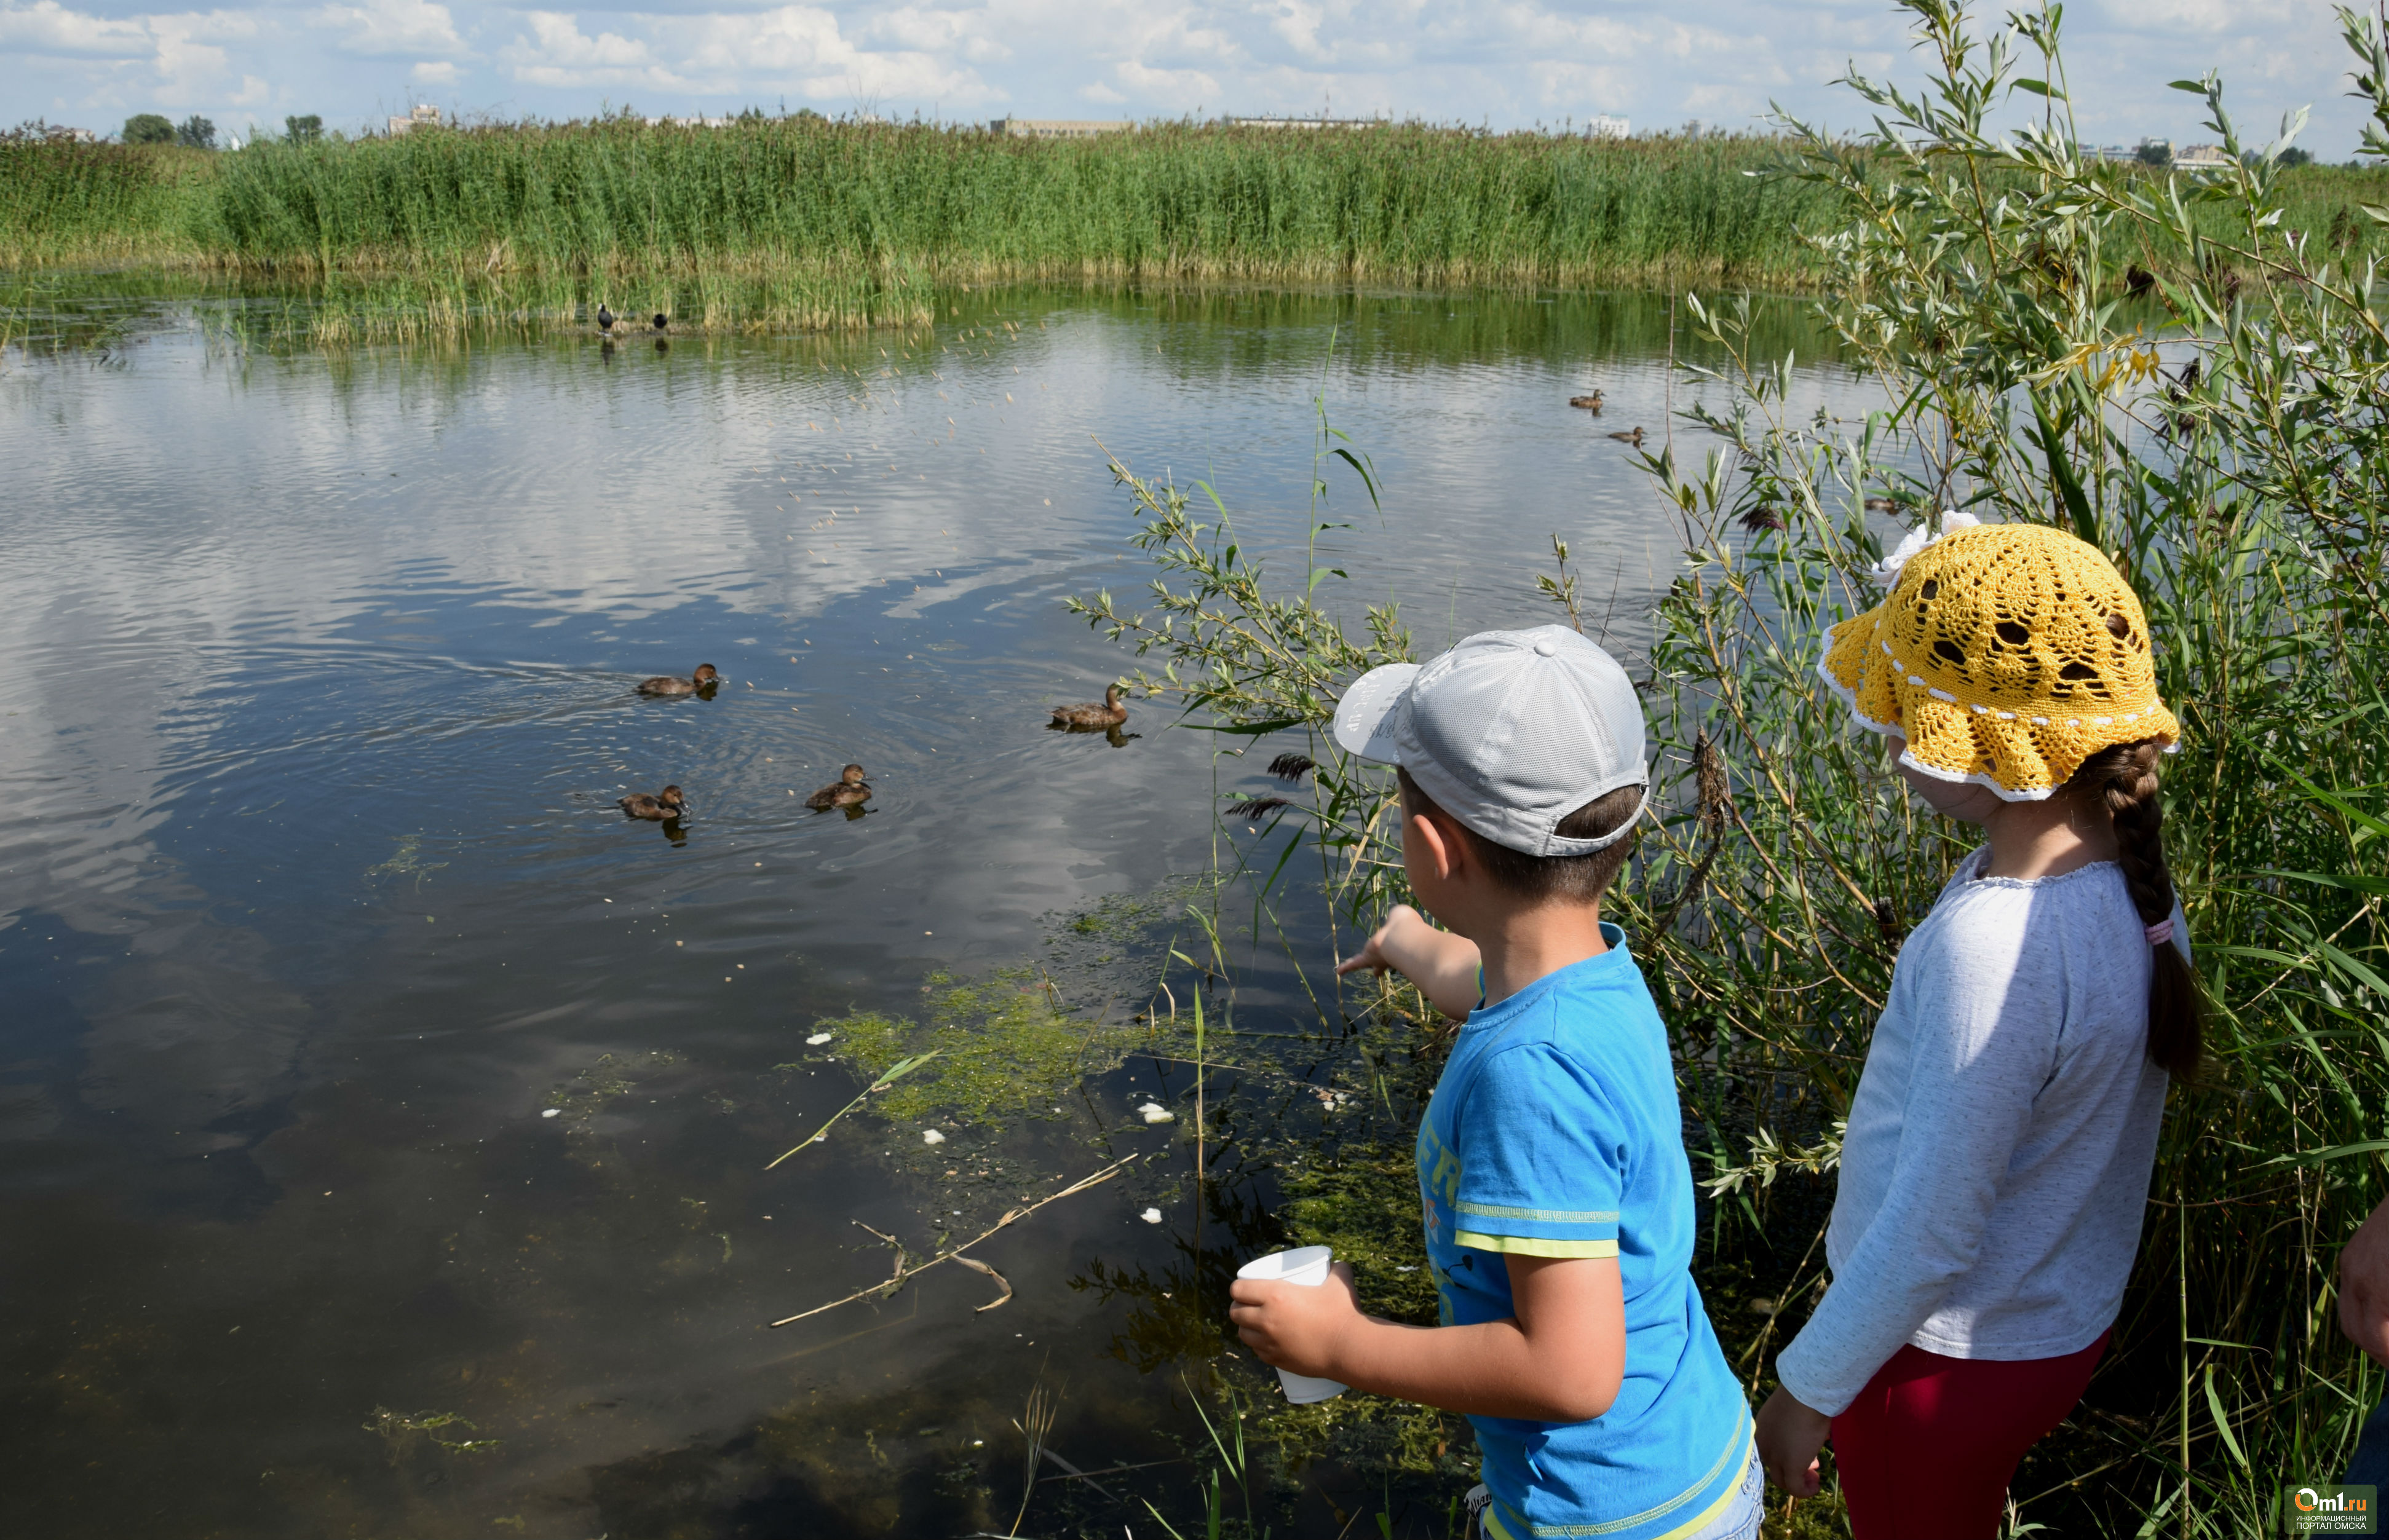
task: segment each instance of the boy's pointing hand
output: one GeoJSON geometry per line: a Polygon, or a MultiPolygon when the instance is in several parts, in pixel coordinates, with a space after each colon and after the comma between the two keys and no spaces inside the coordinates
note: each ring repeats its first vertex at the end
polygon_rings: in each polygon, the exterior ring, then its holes
{"type": "Polygon", "coordinates": [[[1340,1262],[1332,1265],[1329,1278],[1318,1286],[1308,1286],[1277,1280],[1237,1280],[1232,1284],[1229,1316],[1242,1341],[1267,1364],[1299,1374],[1334,1379],[1337,1348],[1348,1330],[1367,1319],[1360,1310],[1351,1266],[1340,1262]]]}

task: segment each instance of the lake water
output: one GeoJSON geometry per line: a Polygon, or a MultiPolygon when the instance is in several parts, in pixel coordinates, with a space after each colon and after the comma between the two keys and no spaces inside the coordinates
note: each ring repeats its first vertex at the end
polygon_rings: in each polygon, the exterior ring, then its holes
{"type": "MultiPolygon", "coordinates": [[[[1555,530],[1572,541],[1592,617],[1631,655],[1677,548],[1674,523],[1612,429],[1665,425],[1668,306],[1649,297],[1375,297],[1007,289],[952,294],[934,332],[838,338],[545,339],[338,355],[247,347],[236,302],[146,299],[121,284],[81,312],[78,344],[10,349],[0,375],[0,1500],[12,1532],[49,1536],[960,1534],[1010,1524],[1021,1494],[1023,1397],[1040,1379],[1061,1401],[1051,1445],[1085,1470],[1169,1459],[1204,1437],[1184,1377],[1239,1247],[1266,1243],[1274,1181],[1232,1133],[1285,1117],[1373,1117],[1344,1032],[1308,1002],[1333,945],[1297,889],[1217,991],[1270,1080],[1228,1075],[1206,1089],[1235,1108],[1198,1203],[1191,1115],[1147,1126],[1144,1101],[1192,1111],[1190,1073],[1134,1037],[1192,874],[1274,857],[1220,798],[1282,787],[1142,701],[1118,741],[1046,731],[1050,706],[1092,699],[1131,660],[1060,607],[1065,595],[1146,583],[1105,447],[1144,473],[1209,480],[1256,546],[1299,568],[1320,399],[1380,477],[1383,509],[1332,470],[1322,560],[1351,574],[1343,603],[1400,601],[1424,651],[1474,629],[1555,618],[1531,589],[1555,530]],[[773,1172],[761,1168],[857,1095],[856,1013],[975,1021],[1057,999],[1107,1050],[1024,1063],[1003,1097],[897,1118],[868,1105],[773,1172]],[[977,1249],[1016,1292],[957,1266],[775,1331],[763,1325],[888,1277],[887,1231],[916,1256],[1129,1156],[1113,1180],[1042,1209],[977,1249]],[[868,814],[812,813],[802,799],[852,760],[870,775],[868,814]],[[643,700],[632,683],[710,662],[725,678],[712,699],[643,700]],[[615,799],[673,782],[689,796],[679,825],[628,821],[615,799]],[[1603,416],[1565,404],[1598,385],[1603,416]]],[[[1041,1485],[1021,1533],[1105,1532],[1184,1506],[1196,1466],[1157,1465],[1105,1482],[1041,1485]]],[[[1329,1475],[1278,1529],[1297,1534],[1377,1494],[1329,1475]]],[[[1840,411],[1859,398],[1831,368],[1802,386],[1840,411]]]]}

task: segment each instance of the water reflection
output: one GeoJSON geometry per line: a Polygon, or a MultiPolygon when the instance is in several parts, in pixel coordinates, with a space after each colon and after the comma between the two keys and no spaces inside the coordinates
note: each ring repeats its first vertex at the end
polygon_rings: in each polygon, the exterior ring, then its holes
{"type": "MultiPolygon", "coordinates": [[[[0,1362],[27,1394],[0,1414],[0,1483],[23,1528],[47,1535],[411,1534],[961,1533],[1010,1520],[1020,1395],[1048,1368],[1069,1375],[1056,1445],[1085,1470],[1172,1457],[1194,1421],[1161,1362],[1210,1351],[1223,1267],[1266,1238],[1274,1178],[1232,1166],[1198,1197],[1190,1076],[1120,1048],[1189,897],[1167,878],[1239,860],[1270,871],[1294,830],[1216,825],[1218,797],[1276,791],[1256,757],[1151,719],[1048,726],[1054,701],[1094,703],[1123,663],[1058,597],[1144,583],[1102,452],[1220,490],[1247,551],[1297,564],[1312,534],[1353,606],[1401,598],[1422,643],[1536,613],[1527,574],[1562,531],[1628,653],[1673,546],[1640,473],[1566,398],[1597,384],[1615,424],[1664,422],[1668,307],[1650,300],[1006,290],[955,296],[932,332],[776,340],[686,332],[649,351],[565,335],[498,346],[307,353],[260,346],[290,299],[115,279],[45,301],[0,373],[0,450],[18,475],[0,535],[0,639],[31,667],[0,675],[0,1292],[11,1304],[0,1362]],[[1038,1101],[897,1118],[891,1090],[790,1170],[761,1166],[871,1083],[822,1023],[953,1025],[950,991],[924,1006],[923,978],[943,974],[1080,1013],[1019,1020],[973,1075],[1038,1101]],[[766,1338],[759,1324],[886,1277],[865,1223],[915,1244],[1131,1152],[1134,1170],[990,1246],[1016,1297],[984,1316],[984,1281],[943,1268],[890,1300],[766,1338]],[[1321,395],[1386,488],[1382,514],[1333,489],[1323,534],[1309,496],[1321,395]],[[670,780],[690,807],[627,838],[620,799],[670,780]],[[654,699],[631,681],[698,656],[720,661],[722,681],[654,699]],[[817,818],[806,794],[868,764],[873,797],[817,818]],[[1148,1126],[1131,1110],[1157,1096],[1180,1121],[1148,1126]]],[[[1295,970],[1328,947],[1292,902],[1216,1007],[1247,1033],[1315,1031],[1330,988],[1295,970]]],[[[1809,373],[1798,411],[1845,404],[1831,373],[1809,373]]],[[[1782,336],[1819,353],[1789,306],[1782,336]]]]}

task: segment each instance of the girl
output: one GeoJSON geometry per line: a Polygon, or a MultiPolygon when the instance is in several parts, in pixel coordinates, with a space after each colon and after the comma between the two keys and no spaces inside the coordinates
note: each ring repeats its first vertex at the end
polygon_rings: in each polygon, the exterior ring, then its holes
{"type": "Polygon", "coordinates": [[[1757,1443],[1771,1478],[1796,1496],[1819,1490],[1818,1452],[1831,1436],[1856,1540],[1996,1536],[2018,1459],[2074,1407],[2105,1344],[2136,1250],[2168,1077],[2191,1075],[2201,1053],[2197,995],[2163,846],[2157,766],[2180,729],[2156,694],[2148,629],[2139,601],[2098,550],[2050,527],[1975,525],[1908,545],[1883,569],[1894,585],[1884,604],[1833,628],[1820,671],[1862,724],[1883,734],[1900,775],[1940,814],[1982,827],[1987,843],[1966,859],[1901,950],[1850,1113],[1826,1251],[1833,1282],[1812,1318],[1778,1357],[1779,1388],[1758,1416],[1757,1443]]]}

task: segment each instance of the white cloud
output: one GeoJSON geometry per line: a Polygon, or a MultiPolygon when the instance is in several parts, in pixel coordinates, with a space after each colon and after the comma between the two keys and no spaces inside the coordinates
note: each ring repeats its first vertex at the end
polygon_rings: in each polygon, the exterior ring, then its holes
{"type": "MultiPolygon", "coordinates": [[[[1675,0],[1662,8],[1594,6],[1581,0],[592,0],[581,10],[511,8],[479,0],[284,0],[234,11],[125,13],[137,0],[0,0],[0,50],[58,63],[0,77],[0,119],[40,114],[111,128],[124,111],[185,103],[226,113],[262,78],[297,110],[322,110],[335,126],[370,124],[414,88],[436,86],[464,110],[579,117],[632,94],[641,111],[688,114],[778,102],[972,121],[998,105],[1027,116],[1318,111],[1514,126],[1622,112],[1647,130],[1697,118],[1729,126],[1757,126],[1771,102],[1828,125],[1859,126],[1869,115],[1831,80],[1850,65],[1915,85],[1926,70],[1890,0],[1675,0]]],[[[2222,68],[2242,121],[2268,130],[2283,109],[2312,103],[2318,121],[2302,142],[2333,159],[2351,152],[2360,115],[2343,94],[2348,64],[2320,0],[2087,0],[2067,13],[2069,63],[2085,134],[2124,143],[2142,134],[2204,140],[2196,102],[2164,83],[2222,68]]]]}
{"type": "Polygon", "coordinates": [[[314,24],[341,33],[340,51],[368,58],[399,58],[461,55],[466,47],[456,31],[449,6],[422,0],[365,0],[360,5],[327,5],[312,13],[314,24]]]}
{"type": "Polygon", "coordinates": [[[70,10],[52,0],[41,0],[32,6],[0,6],[0,47],[25,54],[128,59],[150,57],[156,45],[146,19],[105,19],[70,10]]]}
{"type": "Polygon", "coordinates": [[[671,88],[683,84],[680,78],[658,64],[645,43],[606,31],[593,38],[581,32],[574,17],[564,13],[533,11],[528,14],[534,36],[518,39],[504,52],[515,79],[525,83],[567,88],[645,85],[671,88]]]}
{"type": "Polygon", "coordinates": [[[1155,69],[1134,59],[1122,60],[1115,68],[1115,75],[1131,99],[1148,111],[1164,113],[1191,111],[1207,105],[1218,107],[1224,95],[1218,78],[1196,69],[1155,69]]]}

